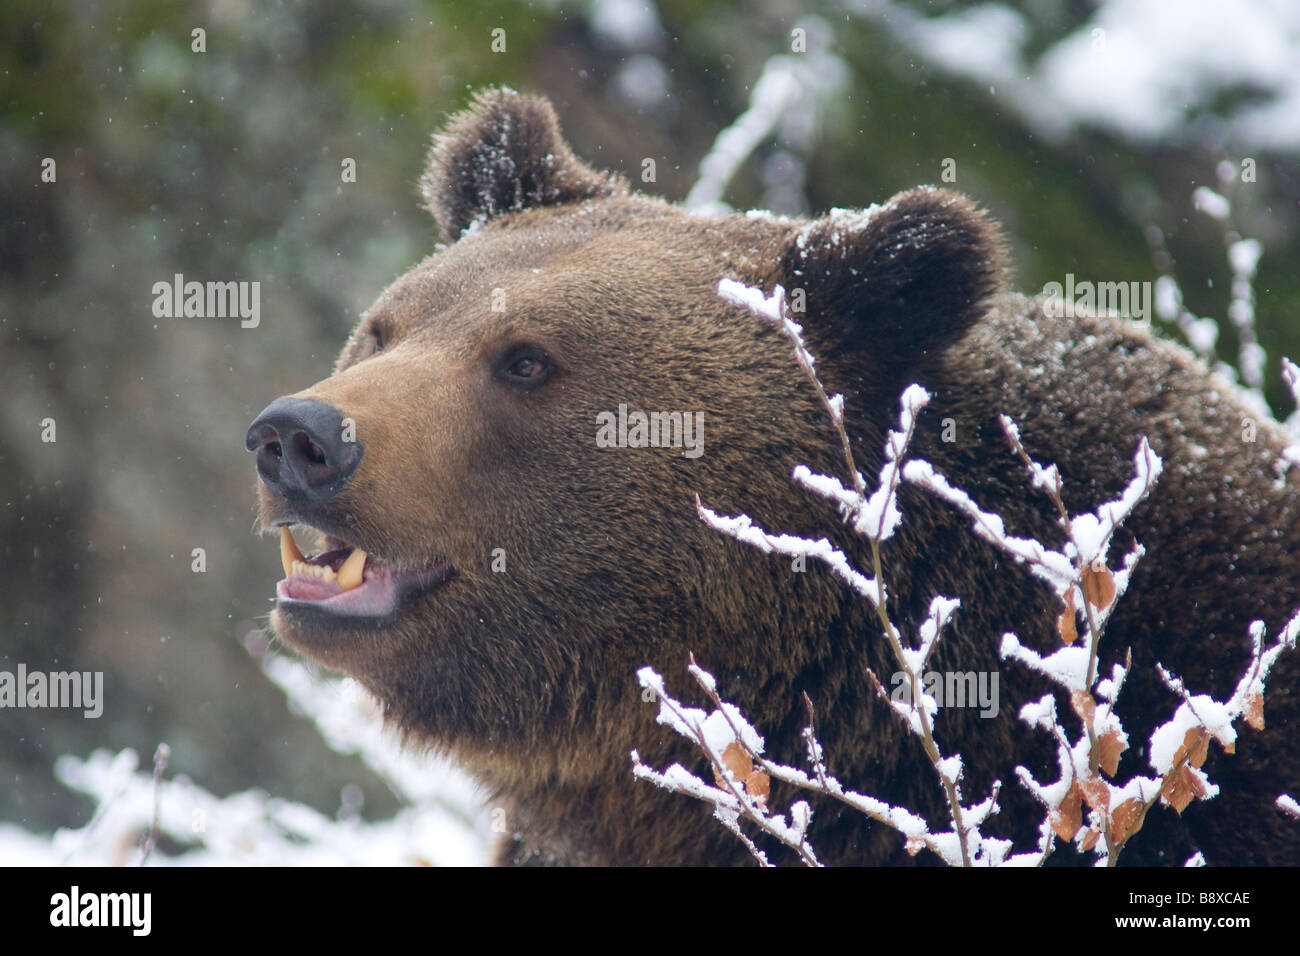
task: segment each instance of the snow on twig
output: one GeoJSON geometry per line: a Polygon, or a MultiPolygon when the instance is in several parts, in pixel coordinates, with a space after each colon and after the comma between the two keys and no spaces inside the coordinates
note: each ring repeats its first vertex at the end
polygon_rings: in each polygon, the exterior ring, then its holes
{"type": "Polygon", "coordinates": [[[727,747],[736,746],[766,775],[801,789],[833,798],[898,831],[906,840],[910,853],[928,847],[951,865],[961,865],[966,850],[976,865],[997,865],[1010,847],[1010,842],[978,837],[978,826],[994,811],[996,793],[980,805],[966,809],[970,828],[965,849],[957,832],[932,833],[922,816],[846,788],[826,771],[811,723],[803,732],[813,775],[772,761],[764,756],[762,740],[734,706],[718,697],[713,677],[693,663],[689,669],[717,707],[710,713],[684,705],[667,692],[661,676],[650,667],[637,672],[642,687],[652,690],[660,706],[658,720],[698,745],[708,759],[719,785],[712,786],[677,763],[660,772],[643,764],[636,750],[631,753],[634,775],[666,789],[713,804],[716,816],[742,839],[761,865],[771,865],[766,856],[735,824],[743,817],[798,853],[806,865],[821,865],[806,838],[813,812],[804,800],[792,804],[789,823],[783,815],[772,813],[765,801],[751,797],[744,782],[737,779],[726,756],[727,747]]]}
{"type": "Polygon", "coordinates": [[[1288,795],[1282,794],[1277,797],[1276,804],[1279,808],[1289,815],[1300,821],[1300,802],[1288,795]]]}
{"type": "MultiPolygon", "coordinates": [[[[1228,702],[1188,693],[1176,677],[1160,672],[1184,701],[1172,718],[1153,732],[1148,753],[1157,775],[1117,779],[1119,761],[1129,742],[1115,705],[1132,665],[1131,653],[1103,679],[1098,672],[1100,643],[1108,622],[1145,550],[1137,543],[1113,571],[1106,560],[1114,533],[1154,489],[1163,463],[1143,436],[1133,456],[1133,476],[1117,498],[1089,512],[1071,516],[1062,499],[1063,478],[1057,466],[1036,463],[1025,449],[1016,423],[1002,415],[1003,431],[1028,470],[1029,485],[1046,493],[1055,506],[1064,544],[1060,551],[1009,533],[1001,516],[983,509],[924,460],[903,461],[929,394],[915,384],[903,392],[898,428],[887,435],[884,461],[873,492],[857,469],[844,423],[844,399],[826,394],[799,325],[790,319],[780,285],[770,295],[725,278],[719,285],[719,296],[765,319],[790,341],[798,364],[818,394],[839,437],[850,484],[798,465],[791,476],[797,485],[834,504],[842,520],[871,547],[871,574],[858,570],[848,555],[827,540],[768,533],[745,515],[723,518],[697,501],[699,515],[710,527],[767,553],[816,557],[872,605],[909,692],[905,700],[893,700],[874,673],[867,672],[878,694],[920,741],[945,793],[952,830],[936,834],[921,816],[845,787],[829,773],[812,725],[812,703],[806,699],[811,723],[802,733],[811,774],[770,760],[762,740],[735,706],[720,700],[713,677],[692,663],[690,670],[716,706],[712,713],[683,706],[667,694],[661,677],[647,667],[637,675],[660,699],[660,720],[701,746],[713,768],[717,785],[713,787],[676,763],[663,772],[644,766],[633,751],[634,774],[671,790],[713,803],[716,815],[763,865],[770,863],[760,845],[740,828],[744,819],[792,849],[810,866],[817,859],[808,838],[812,809],[802,801],[791,807],[790,821],[767,808],[768,778],[832,798],[901,833],[910,854],[927,848],[951,865],[1043,865],[1059,837],[1097,855],[1099,865],[1113,866],[1157,800],[1181,812],[1193,799],[1208,799],[1218,790],[1200,768],[1211,738],[1232,749],[1237,718],[1261,728],[1265,678],[1281,652],[1294,648],[1300,629],[1299,611],[1267,650],[1262,621],[1251,626],[1255,654],[1228,702]],[[997,808],[998,781],[982,803],[963,807],[960,790],[962,755],[941,755],[932,724],[941,703],[923,685],[924,670],[939,637],[961,602],[936,595],[912,645],[890,617],[881,547],[903,520],[896,503],[899,480],[907,480],[954,506],[970,520],[977,535],[1016,559],[1053,589],[1065,605],[1056,626],[1063,645],[1048,654],[1024,646],[1013,632],[1004,634],[999,654],[1046,676],[1061,688],[1081,726],[1073,741],[1061,723],[1052,694],[1020,708],[1020,721],[1051,734],[1056,744],[1059,778],[1040,784],[1024,766],[1014,769],[1019,782],[1042,803],[1045,812],[1035,849],[1011,855],[1012,842],[983,836],[979,828],[997,808]],[[1079,644],[1078,617],[1084,617],[1086,641],[1079,644]]],[[[1287,383],[1300,393],[1300,369],[1286,362],[1287,383]]],[[[1293,798],[1281,794],[1277,805],[1290,813],[1297,807],[1293,798]]]]}

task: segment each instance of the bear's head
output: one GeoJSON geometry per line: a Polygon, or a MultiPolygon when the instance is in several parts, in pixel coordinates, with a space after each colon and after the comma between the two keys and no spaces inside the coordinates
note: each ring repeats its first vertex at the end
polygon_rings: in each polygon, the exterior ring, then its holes
{"type": "Polygon", "coordinates": [[[827,385],[862,415],[852,432],[862,470],[874,469],[903,385],[932,377],[944,351],[977,321],[1002,282],[1002,249],[993,225],[958,194],[927,188],[901,193],[879,207],[799,221],[759,214],[706,218],[632,191],[619,176],[594,171],[573,156],[546,101],[503,90],[483,92],[435,138],[422,191],[446,244],[388,288],[362,318],[328,378],[266,407],[247,432],[247,447],[256,452],[262,528],[282,532],[286,577],[278,584],[273,629],[292,648],[365,684],[405,732],[455,754],[499,789],[536,781],[576,788],[629,777],[628,749],[655,756],[657,734],[634,674],[646,663],[678,675],[690,652],[760,711],[768,700],[783,723],[828,656],[851,598],[822,568],[792,574],[788,561],[764,557],[703,525],[695,502],[788,532],[845,538],[830,514],[789,483],[795,464],[841,474],[839,442],[785,338],[766,323],[718,297],[720,279],[786,290],[827,385]]]}

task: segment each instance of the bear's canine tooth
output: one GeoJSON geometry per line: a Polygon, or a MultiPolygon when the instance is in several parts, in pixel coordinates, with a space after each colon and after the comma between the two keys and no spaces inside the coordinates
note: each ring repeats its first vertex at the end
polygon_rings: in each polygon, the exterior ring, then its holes
{"type": "Polygon", "coordinates": [[[297,546],[293,537],[287,526],[281,526],[281,555],[283,568],[287,578],[292,572],[292,567],[295,562],[305,562],[305,558],[297,546]]]}
{"type": "Polygon", "coordinates": [[[366,552],[359,548],[354,548],[352,552],[344,562],[337,572],[337,582],[342,591],[346,591],[356,588],[362,583],[364,570],[367,557],[366,552]]]}

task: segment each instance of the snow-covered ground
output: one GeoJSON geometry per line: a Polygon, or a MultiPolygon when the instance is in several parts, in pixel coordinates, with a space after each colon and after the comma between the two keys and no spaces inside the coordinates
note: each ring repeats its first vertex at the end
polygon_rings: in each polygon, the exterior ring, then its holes
{"type": "Polygon", "coordinates": [[[344,812],[333,818],[312,808],[254,790],[219,798],[184,776],[159,775],[131,749],[115,754],[100,749],[84,758],[63,755],[55,764],[56,774],[65,785],[92,798],[99,807],[87,825],[46,835],[31,833],[14,824],[0,822],[0,865],[137,865],[143,860],[142,840],[154,827],[172,853],[155,846],[148,855],[147,865],[214,866],[237,865],[483,865],[489,862],[494,831],[503,828],[502,817],[484,806],[473,782],[444,760],[400,747],[394,734],[383,728],[377,705],[353,681],[317,677],[296,660],[268,655],[262,661],[265,674],[285,691],[290,709],[312,718],[325,741],[337,752],[357,755],[400,799],[404,806],[391,820],[365,821],[348,807],[351,790],[344,793],[344,812]]]}

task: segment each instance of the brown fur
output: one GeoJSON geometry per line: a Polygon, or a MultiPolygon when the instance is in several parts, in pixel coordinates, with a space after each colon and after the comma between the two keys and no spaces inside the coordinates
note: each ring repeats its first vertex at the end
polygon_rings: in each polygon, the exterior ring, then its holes
{"type": "MultiPolygon", "coordinates": [[[[810,223],[759,217],[695,218],[574,160],[546,102],[495,90],[453,121],[435,143],[424,193],[449,245],[396,281],[366,314],[330,377],[300,393],[354,417],[366,457],[340,497],[298,518],[400,566],[447,556],[456,570],[449,582],[408,602],[394,622],[359,627],[274,617],[287,643],[368,686],[407,733],[455,755],[492,789],[512,832],[501,859],[518,863],[742,863],[748,854],[700,805],[631,778],[629,750],[658,767],[677,760],[702,771],[697,754],[655,721],[634,676],[647,663],[690,698],[684,665],[690,651],[766,736],[771,757],[801,764],[802,692],[814,700],[832,771],[848,784],[943,819],[932,769],[870,689],[866,668],[884,677],[895,670],[867,608],[818,565],[802,573],[707,529],[695,514],[695,495],[721,514],[747,513],[769,530],[830,537],[866,567],[864,549],[825,506],[790,483],[795,464],[841,475],[836,439],[783,338],[715,294],[719,277],[807,290],[806,331],[828,389],[844,393],[859,468],[875,475],[903,386],[917,380],[933,393],[913,450],[1007,520],[1011,531],[1059,541],[1049,504],[1030,489],[996,422],[1001,411],[1018,419],[1032,455],[1061,465],[1070,507],[1090,509],[1123,488],[1140,434],[1165,458],[1165,476],[1129,526],[1149,550],[1107,633],[1107,661],[1132,646],[1136,670],[1120,700],[1133,744],[1120,772],[1146,772],[1144,738],[1178,703],[1149,672],[1157,659],[1185,677],[1193,691],[1226,695],[1246,662],[1248,622],[1263,617],[1273,634],[1300,602],[1300,525],[1296,490],[1271,486],[1283,435],[1265,423],[1255,446],[1240,442],[1242,406],[1183,351],[1107,319],[1049,320],[1032,301],[1002,294],[1002,250],[994,227],[961,196],[924,188],[893,198],[861,229],[836,216],[810,223]],[[704,411],[705,454],[693,460],[672,449],[596,448],[596,415],[622,404],[647,411],[704,411]],[[523,344],[544,351],[555,371],[539,388],[519,388],[495,374],[504,356],[523,344]],[[943,418],[956,420],[957,442],[939,440],[943,418]],[[490,570],[494,548],[505,549],[507,572],[490,570]],[[505,290],[506,311],[491,311],[493,289],[505,290]]],[[[935,592],[962,598],[956,631],[941,642],[937,668],[1001,671],[1001,716],[981,721],[973,709],[944,710],[938,726],[947,748],[966,754],[966,796],[982,797],[995,776],[1003,781],[1002,813],[990,827],[1030,843],[1041,813],[1013,777],[1020,762],[1045,779],[1056,768],[1048,741],[1014,719],[1019,705],[1049,688],[995,655],[1003,631],[1049,649],[1056,602],[1038,581],[978,539],[946,505],[904,486],[902,529],[884,551],[899,622],[915,625],[935,592]]],[[[1300,793],[1294,654],[1274,671],[1265,732],[1244,731],[1235,757],[1212,757],[1208,769],[1224,794],[1183,814],[1158,808],[1125,854],[1129,862],[1180,864],[1199,846],[1211,862],[1300,862],[1300,828],[1271,805],[1278,792],[1300,793]]],[[[905,862],[899,836],[817,799],[812,842],[830,863],[905,862]]],[[[268,528],[289,512],[263,487],[262,520],[268,528]]]]}

